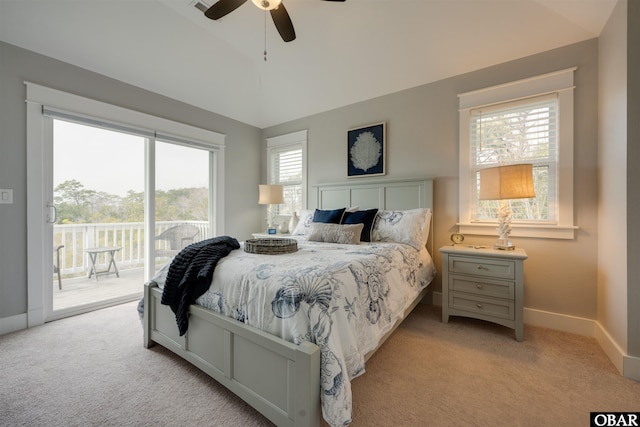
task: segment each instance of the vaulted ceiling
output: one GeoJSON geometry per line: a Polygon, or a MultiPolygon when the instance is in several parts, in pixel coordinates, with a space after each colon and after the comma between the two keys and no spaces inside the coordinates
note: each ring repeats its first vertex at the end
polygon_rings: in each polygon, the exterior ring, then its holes
{"type": "MultiPolygon", "coordinates": [[[[195,6],[196,0],[0,0],[0,40],[10,43],[261,128],[317,113],[599,36],[615,5],[615,0],[347,0],[343,2],[312,0],[283,0],[296,31],[297,39],[286,44],[279,36],[269,16],[249,1],[218,21],[209,20],[195,6]],[[262,58],[266,41],[267,61],[262,58]]],[[[208,6],[216,0],[200,0],[208,6]]]]}

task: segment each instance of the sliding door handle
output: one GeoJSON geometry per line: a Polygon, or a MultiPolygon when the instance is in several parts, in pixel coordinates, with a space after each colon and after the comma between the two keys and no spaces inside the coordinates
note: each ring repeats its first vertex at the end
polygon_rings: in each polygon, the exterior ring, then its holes
{"type": "Polygon", "coordinates": [[[57,209],[53,204],[49,203],[48,205],[47,203],[47,223],[49,223],[53,224],[56,222],[57,218],[57,209]]]}

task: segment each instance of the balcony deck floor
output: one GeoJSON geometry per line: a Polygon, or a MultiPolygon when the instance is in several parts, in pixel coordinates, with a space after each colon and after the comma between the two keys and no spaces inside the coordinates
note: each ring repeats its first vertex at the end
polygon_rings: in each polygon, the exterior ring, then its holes
{"type": "Polygon", "coordinates": [[[143,295],[144,289],[144,273],[143,268],[134,268],[132,269],[120,269],[118,278],[115,273],[99,276],[98,280],[94,277],[89,278],[85,276],[79,277],[62,279],[62,290],[58,290],[58,283],[56,278],[53,282],[53,304],[54,310],[57,310],[119,298],[130,297],[130,300],[140,299],[143,295]]]}

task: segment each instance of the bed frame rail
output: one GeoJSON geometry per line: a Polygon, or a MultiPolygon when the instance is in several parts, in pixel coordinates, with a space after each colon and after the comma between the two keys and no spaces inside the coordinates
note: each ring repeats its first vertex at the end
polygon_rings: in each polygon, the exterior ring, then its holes
{"type": "Polygon", "coordinates": [[[145,285],[144,344],[147,348],[157,343],[177,354],[203,371],[230,390],[278,426],[320,426],[320,351],[318,346],[308,342],[296,345],[196,305],[191,305],[189,311],[189,329],[183,337],[179,336],[174,314],[169,307],[161,304],[161,291],[154,282],[145,285]]]}

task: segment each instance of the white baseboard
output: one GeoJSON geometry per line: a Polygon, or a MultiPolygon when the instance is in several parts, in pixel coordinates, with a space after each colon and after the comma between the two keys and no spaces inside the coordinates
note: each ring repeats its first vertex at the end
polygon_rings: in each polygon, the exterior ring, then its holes
{"type": "Polygon", "coordinates": [[[619,372],[623,375],[624,369],[624,352],[606,330],[602,326],[599,322],[595,322],[594,337],[600,346],[619,372]]]}
{"type": "Polygon", "coordinates": [[[599,322],[595,322],[595,327],[594,336],[598,343],[620,373],[625,377],[636,381],[640,381],[640,357],[631,356],[625,353],[625,352],[602,326],[599,322]]]}
{"type": "Polygon", "coordinates": [[[594,337],[595,320],[568,315],[555,313],[541,310],[526,308],[525,306],[524,311],[524,323],[530,325],[586,336],[590,337],[594,337]]]}
{"type": "MultiPolygon", "coordinates": [[[[640,381],[640,357],[631,356],[625,353],[598,321],[594,320],[529,308],[524,307],[524,323],[528,325],[537,326],[559,331],[571,333],[594,338],[614,365],[617,370],[625,377],[636,381],[640,381]]],[[[442,306],[442,296],[441,292],[433,292],[433,304],[442,306]]]]}
{"type": "Polygon", "coordinates": [[[26,314],[27,313],[13,316],[0,319],[0,335],[2,335],[13,332],[28,328],[27,327],[27,316],[26,314]]]}
{"type": "Polygon", "coordinates": [[[598,321],[584,318],[532,309],[524,308],[524,322],[529,325],[538,326],[595,338],[598,343],[618,371],[625,377],[636,381],[640,381],[640,358],[626,354],[625,352],[602,326],[598,321]]]}

